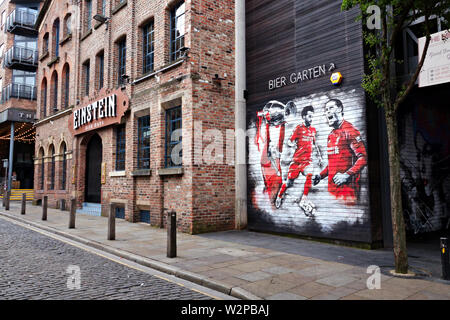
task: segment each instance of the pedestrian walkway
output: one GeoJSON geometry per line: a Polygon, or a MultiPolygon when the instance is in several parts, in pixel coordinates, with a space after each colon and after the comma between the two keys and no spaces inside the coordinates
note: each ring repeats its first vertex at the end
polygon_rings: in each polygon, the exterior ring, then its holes
{"type": "Polygon", "coordinates": [[[116,219],[116,241],[107,241],[107,218],[79,214],[76,218],[76,229],[68,229],[69,212],[48,208],[47,222],[41,220],[42,207],[28,205],[26,215],[20,215],[20,203],[12,202],[9,212],[0,207],[0,216],[14,219],[67,237],[159,270],[242,299],[294,300],[319,299],[365,300],[376,299],[413,300],[417,299],[450,300],[450,282],[428,277],[401,278],[390,275],[392,260],[388,251],[370,251],[336,246],[302,240],[298,242],[311,244],[304,250],[292,247],[293,242],[287,238],[244,231],[234,231],[201,235],[177,234],[177,257],[172,259],[166,258],[167,231],[140,223],[133,224],[120,219],[116,219]],[[382,271],[380,289],[368,289],[367,280],[372,275],[367,273],[367,268],[371,265],[379,265],[382,271]]]}

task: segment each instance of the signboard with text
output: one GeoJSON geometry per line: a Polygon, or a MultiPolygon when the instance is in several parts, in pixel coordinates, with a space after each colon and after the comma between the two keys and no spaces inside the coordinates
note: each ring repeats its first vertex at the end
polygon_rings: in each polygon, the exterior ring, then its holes
{"type": "Polygon", "coordinates": [[[93,98],[87,99],[83,102],[82,107],[74,109],[69,119],[69,128],[73,135],[77,135],[102,128],[111,125],[120,123],[121,119],[125,113],[129,106],[129,100],[126,94],[122,90],[118,89],[119,90],[102,90],[98,95],[93,98]]]}
{"type": "MultiPolygon", "coordinates": [[[[450,30],[447,30],[431,35],[431,40],[427,54],[419,78],[419,87],[425,87],[450,82],[450,30]]],[[[419,39],[419,62],[420,60],[424,49],[426,38],[424,37],[419,39]]]]}

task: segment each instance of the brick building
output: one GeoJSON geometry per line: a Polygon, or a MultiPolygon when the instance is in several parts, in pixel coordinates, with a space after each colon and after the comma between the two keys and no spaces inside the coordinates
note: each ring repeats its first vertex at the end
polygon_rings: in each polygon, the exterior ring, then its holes
{"type": "Polygon", "coordinates": [[[33,175],[34,137],[35,131],[33,125],[35,119],[36,101],[36,86],[35,82],[38,63],[37,56],[37,33],[34,27],[41,1],[8,1],[0,2],[0,21],[2,32],[0,32],[0,57],[2,65],[0,69],[0,157],[3,161],[0,173],[2,188],[2,194],[4,189],[20,189],[20,193],[33,189],[33,175]],[[4,167],[8,161],[8,168],[4,167]],[[14,143],[10,144],[12,139],[14,143]]]}
{"type": "MultiPolygon", "coordinates": [[[[36,202],[47,194],[50,206],[58,207],[75,197],[80,213],[107,215],[110,203],[116,206],[116,216],[132,222],[145,222],[164,227],[165,212],[177,211],[179,230],[192,233],[247,228],[251,230],[293,234],[355,244],[367,247],[389,246],[392,240],[386,136],[383,113],[370,100],[361,86],[367,65],[362,22],[357,20],[359,8],[342,12],[340,0],[153,1],[147,0],[52,1],[46,0],[35,25],[39,32],[39,56],[34,181],[36,202]],[[335,84],[330,78],[343,80],[335,84]]],[[[448,95],[448,81],[432,82],[427,88],[416,87],[399,117],[399,133],[402,152],[402,177],[407,227],[412,233],[439,231],[450,226],[448,156],[448,113],[443,96],[448,95]]],[[[407,77],[417,64],[417,43],[421,35],[414,26],[421,23],[420,19],[402,32],[401,46],[395,50],[405,65],[395,66],[398,78],[407,77]]],[[[449,37],[436,18],[436,39],[449,37]]]]}
{"type": "Polygon", "coordinates": [[[234,225],[234,167],[222,161],[224,147],[215,148],[214,162],[204,161],[203,149],[194,146],[206,145],[218,137],[208,135],[212,128],[219,136],[234,128],[234,12],[233,1],[167,1],[163,0],[53,1],[46,0],[35,25],[39,32],[38,104],[37,111],[35,155],[35,200],[39,201],[47,194],[50,207],[61,207],[61,201],[76,197],[80,213],[108,215],[109,204],[115,204],[117,217],[133,222],[146,222],[156,226],[164,225],[164,213],[172,210],[177,211],[179,230],[192,233],[232,229],[234,225]]]}

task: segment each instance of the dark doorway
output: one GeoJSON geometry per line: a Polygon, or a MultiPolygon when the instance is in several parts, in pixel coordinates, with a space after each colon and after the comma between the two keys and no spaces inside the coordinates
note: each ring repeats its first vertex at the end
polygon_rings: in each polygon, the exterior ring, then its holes
{"type": "Polygon", "coordinates": [[[87,145],[86,158],[85,198],[85,202],[96,203],[101,203],[101,174],[102,152],[102,143],[101,139],[97,133],[91,139],[87,145]]]}

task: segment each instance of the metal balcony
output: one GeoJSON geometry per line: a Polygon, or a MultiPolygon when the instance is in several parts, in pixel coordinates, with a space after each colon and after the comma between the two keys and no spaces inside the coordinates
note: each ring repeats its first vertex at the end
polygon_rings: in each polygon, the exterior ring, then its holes
{"type": "Polygon", "coordinates": [[[30,10],[26,8],[18,8],[11,12],[7,18],[5,27],[6,31],[17,34],[25,36],[37,36],[39,31],[35,29],[34,26],[37,19],[38,13],[30,10]]]}
{"type": "Polygon", "coordinates": [[[32,100],[36,100],[37,96],[37,91],[36,86],[25,85],[16,83],[13,83],[3,88],[2,95],[2,103],[4,103],[12,98],[23,99],[32,100]]]}
{"type": "Polygon", "coordinates": [[[38,51],[33,49],[28,49],[23,47],[17,46],[13,46],[5,53],[4,58],[4,67],[12,69],[17,69],[26,71],[30,71],[32,72],[37,70],[38,64],[38,51]]]}

